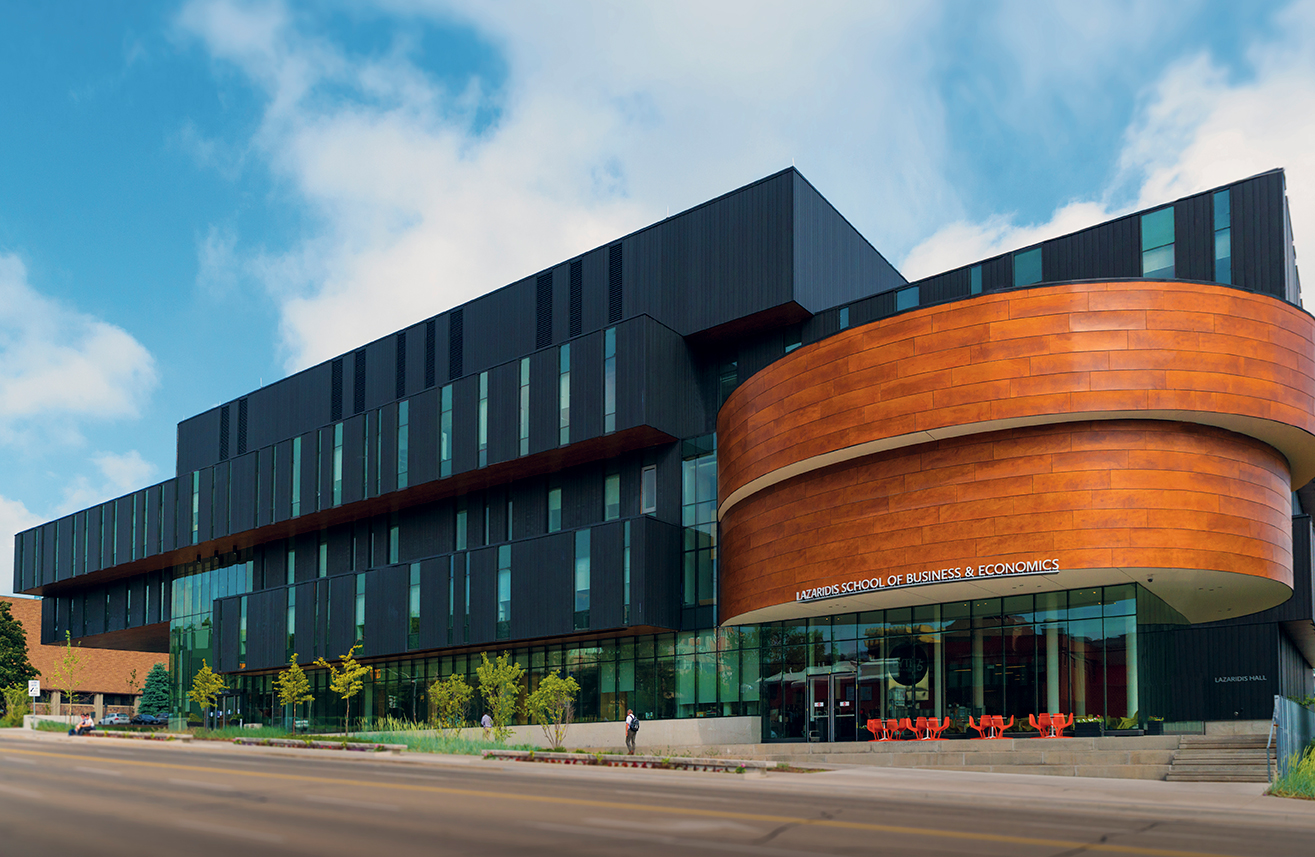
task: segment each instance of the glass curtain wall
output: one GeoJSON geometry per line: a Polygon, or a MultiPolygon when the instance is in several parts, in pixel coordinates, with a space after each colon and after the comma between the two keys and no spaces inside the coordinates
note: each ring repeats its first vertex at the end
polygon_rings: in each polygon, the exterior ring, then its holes
{"type": "Polygon", "coordinates": [[[248,550],[219,556],[173,568],[171,589],[170,650],[171,677],[174,683],[172,696],[174,711],[180,711],[199,722],[201,713],[199,708],[186,700],[192,679],[205,660],[212,668],[215,662],[211,630],[213,626],[212,608],[214,599],[251,592],[254,563],[248,550]]]}

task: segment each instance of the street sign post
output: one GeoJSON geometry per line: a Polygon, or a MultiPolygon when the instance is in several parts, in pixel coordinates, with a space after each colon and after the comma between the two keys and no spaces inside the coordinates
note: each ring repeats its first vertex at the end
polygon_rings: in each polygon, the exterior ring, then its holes
{"type": "Polygon", "coordinates": [[[29,680],[28,685],[28,693],[29,697],[34,698],[39,697],[41,693],[40,684],[40,680],[29,680]]]}

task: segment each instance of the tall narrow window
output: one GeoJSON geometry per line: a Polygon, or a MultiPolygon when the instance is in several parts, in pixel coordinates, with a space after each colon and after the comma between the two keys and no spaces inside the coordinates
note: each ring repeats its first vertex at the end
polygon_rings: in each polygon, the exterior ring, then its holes
{"type": "Polygon", "coordinates": [[[479,467],[487,466],[488,429],[488,371],[479,374],[478,427],[478,447],[479,467]]]}
{"type": "Polygon", "coordinates": [[[238,652],[239,668],[245,668],[245,661],[247,645],[247,628],[248,596],[243,596],[240,601],[238,652]]]}
{"type": "Polygon", "coordinates": [[[1229,188],[1213,193],[1213,215],[1215,258],[1215,282],[1231,284],[1231,200],[1229,188]]]}
{"type": "Polygon", "coordinates": [[[360,642],[364,641],[366,604],[365,583],[365,574],[357,574],[355,584],[355,641],[360,642]]]}
{"type": "MultiPolygon", "coordinates": [[[[320,508],[322,501],[322,430],[315,431],[315,447],[314,458],[312,467],[315,474],[315,491],[312,504],[316,511],[320,508]]],[[[230,476],[230,495],[232,481],[230,476]]]]}
{"type": "Polygon", "coordinates": [[[396,564],[400,561],[399,557],[400,551],[400,531],[398,523],[392,522],[389,528],[389,540],[388,547],[389,555],[388,564],[396,564]]]}
{"type": "Polygon", "coordinates": [[[1140,220],[1141,230],[1142,264],[1142,273],[1144,277],[1171,279],[1175,276],[1174,244],[1175,240],[1174,219],[1174,209],[1169,207],[1143,215],[1140,220]]]}
{"type": "Polygon", "coordinates": [[[604,520],[610,521],[620,518],[620,474],[613,473],[605,476],[604,485],[604,520]]]}
{"type": "Polygon", "coordinates": [[[498,550],[497,595],[497,612],[496,639],[508,639],[510,635],[511,585],[511,551],[509,545],[502,545],[498,550]]]}
{"type": "Polygon", "coordinates": [[[616,383],[617,379],[616,356],[616,327],[606,329],[604,336],[604,432],[611,432],[616,430],[616,383]]]}
{"type": "Polygon", "coordinates": [[[191,501],[191,544],[197,544],[199,537],[199,471],[193,471],[192,476],[191,501]]]}
{"type": "Polygon", "coordinates": [[[295,549],[289,547],[286,557],[286,581],[289,586],[295,583],[296,555],[295,549]]]}
{"type": "Polygon", "coordinates": [[[559,442],[561,446],[569,443],[570,429],[570,343],[562,345],[559,350],[559,442]]]}
{"type": "Polygon", "coordinates": [[[325,531],[321,531],[318,535],[317,574],[318,578],[323,578],[327,577],[327,560],[328,550],[327,537],[325,531]]]}
{"type": "Polygon", "coordinates": [[[458,505],[455,517],[454,534],[454,550],[459,551],[465,550],[467,546],[468,526],[468,512],[464,498],[458,505]]]}
{"type": "Polygon", "coordinates": [[[408,488],[409,456],[409,401],[401,401],[399,405],[398,412],[397,443],[397,490],[408,488]]]}
{"type": "Polygon", "coordinates": [[[296,622],[296,592],[295,587],[288,587],[287,592],[287,604],[286,611],[287,633],[286,660],[291,660],[292,654],[296,651],[295,644],[296,622]]]}
{"type": "Polygon", "coordinates": [[[505,526],[505,541],[511,541],[514,536],[514,502],[509,493],[506,503],[506,510],[504,522],[505,526]]]}
{"type": "Polygon", "coordinates": [[[1041,282],[1043,278],[1042,247],[1035,247],[1025,250],[1016,252],[1013,257],[1014,276],[1013,281],[1015,288],[1041,282]]]}
{"type": "Polygon", "coordinates": [[[343,423],[338,423],[334,425],[333,446],[332,475],[332,502],[335,507],[342,503],[343,487],[343,423]]]}
{"type": "Polygon", "coordinates": [[[519,370],[519,454],[523,456],[529,454],[530,416],[530,358],[521,358],[519,370]]]}
{"type": "Polygon", "coordinates": [[[721,363],[719,371],[719,400],[723,405],[739,384],[738,360],[729,360],[721,363]]]}
{"type": "Polygon", "coordinates": [[[982,269],[982,265],[973,265],[970,270],[970,294],[974,295],[981,294],[983,290],[982,269]]]}
{"type": "Polygon", "coordinates": [[[657,509],[657,492],[656,465],[650,465],[643,468],[641,472],[640,499],[640,508],[641,514],[654,514],[657,509]]]}
{"type": "Polygon", "coordinates": [[[469,642],[470,638],[470,605],[471,569],[471,558],[470,554],[465,554],[464,597],[464,601],[463,642],[469,642]]]}
{"type": "Polygon", "coordinates": [[[631,600],[631,522],[627,520],[624,524],[623,541],[623,625],[630,625],[631,600]]]}
{"type": "Polygon", "coordinates": [[[440,457],[440,476],[445,478],[452,475],[452,384],[442,386],[441,392],[441,409],[439,447],[440,457]]]}
{"type": "Polygon", "coordinates": [[[413,650],[419,648],[420,627],[420,607],[421,603],[420,582],[420,563],[411,563],[410,569],[408,640],[408,648],[413,650]]]}
{"type": "Polygon", "coordinates": [[[455,590],[455,580],[457,559],[456,556],[449,557],[448,604],[449,607],[447,625],[447,642],[451,645],[454,641],[453,635],[454,627],[454,619],[456,611],[455,590]]]}
{"type": "Polygon", "coordinates": [[[291,517],[298,517],[301,513],[301,467],[302,437],[293,437],[292,448],[291,475],[291,517]]]}
{"type": "Polygon", "coordinates": [[[383,452],[382,439],[383,432],[382,409],[377,409],[374,422],[375,428],[375,478],[374,493],[377,497],[382,492],[383,452]]]}
{"type": "Polygon", "coordinates": [[[559,487],[549,488],[547,500],[547,532],[551,533],[560,532],[562,524],[562,489],[559,487]]]}
{"type": "MultiPolygon", "coordinates": [[[[135,561],[137,557],[138,510],[137,503],[137,497],[134,495],[130,497],[131,511],[130,557],[130,561],[135,561]]],[[[56,553],[56,573],[58,577],[58,550],[56,553]]]]}
{"type": "Polygon", "coordinates": [[[574,586],[574,629],[579,630],[589,629],[589,623],[591,571],[590,566],[590,529],[576,531],[575,538],[574,586]]]}
{"type": "Polygon", "coordinates": [[[849,307],[841,307],[838,314],[839,326],[841,330],[849,328],[850,323],[850,311],[849,307]]]}

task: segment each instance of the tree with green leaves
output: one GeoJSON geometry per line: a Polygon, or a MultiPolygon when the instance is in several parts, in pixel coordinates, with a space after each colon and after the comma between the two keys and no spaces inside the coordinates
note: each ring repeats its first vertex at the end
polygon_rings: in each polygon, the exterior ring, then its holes
{"type": "Polygon", "coordinates": [[[26,683],[38,677],[39,673],[32,665],[28,656],[28,646],[26,632],[21,622],[12,615],[9,602],[0,601],[0,687],[22,684],[26,693],[26,683]]]}
{"type": "Polygon", "coordinates": [[[481,653],[481,663],[476,669],[480,690],[485,702],[486,710],[492,720],[495,739],[503,743],[511,733],[509,725],[517,710],[520,696],[520,683],[526,671],[521,665],[510,659],[509,653],[505,652],[493,661],[489,660],[486,653],[481,653]]]}
{"type": "Polygon", "coordinates": [[[462,675],[454,673],[443,680],[437,680],[430,685],[428,693],[430,702],[430,719],[440,731],[454,732],[464,726],[473,691],[462,675]]]}
{"type": "Polygon", "coordinates": [[[0,718],[0,728],[5,728],[22,725],[24,716],[29,713],[29,699],[27,685],[15,683],[11,685],[0,688],[4,698],[4,716],[0,718]]]}
{"type": "Polygon", "coordinates": [[[330,677],[330,685],[333,691],[345,700],[345,712],[344,729],[349,736],[351,732],[350,715],[350,699],[363,689],[363,676],[370,672],[370,667],[361,665],[355,660],[355,654],[362,644],[356,643],[348,653],[341,655],[339,663],[331,666],[322,656],[316,660],[315,665],[328,670],[330,677]]]}
{"type": "Polygon", "coordinates": [[[165,664],[157,662],[147,674],[138,710],[139,713],[158,716],[162,714],[169,714],[171,707],[170,693],[172,684],[169,672],[165,664]]]}
{"type": "Polygon", "coordinates": [[[209,714],[216,704],[218,696],[227,689],[221,676],[217,674],[208,666],[208,662],[203,658],[203,666],[194,677],[191,690],[188,695],[190,700],[202,708],[202,724],[207,723],[209,714]]]}
{"type": "Polygon", "coordinates": [[[67,707],[71,725],[72,719],[72,709],[75,699],[75,695],[82,667],[82,661],[80,650],[74,647],[71,641],[71,632],[66,630],[66,643],[64,651],[60,659],[52,670],[50,678],[54,687],[59,689],[67,707]]]}
{"type": "Polygon", "coordinates": [[[526,697],[523,710],[530,721],[541,726],[546,738],[553,749],[561,749],[567,728],[573,719],[576,698],[580,690],[579,685],[573,677],[562,678],[555,669],[541,679],[537,689],[526,697]]]}
{"type": "Polygon", "coordinates": [[[291,706],[293,726],[293,733],[296,734],[297,708],[300,704],[312,702],[314,697],[310,690],[310,683],[303,669],[297,663],[297,653],[292,654],[289,667],[279,673],[274,684],[281,705],[291,706]]]}

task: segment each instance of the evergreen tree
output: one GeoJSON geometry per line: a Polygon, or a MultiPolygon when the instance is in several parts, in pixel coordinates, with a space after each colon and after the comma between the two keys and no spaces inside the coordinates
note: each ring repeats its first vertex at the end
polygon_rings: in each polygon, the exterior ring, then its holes
{"type": "Polygon", "coordinates": [[[0,601],[0,687],[22,684],[25,689],[27,681],[37,678],[39,674],[29,661],[27,639],[22,623],[11,615],[9,603],[0,601]]]}
{"type": "Polygon", "coordinates": [[[170,699],[170,675],[166,666],[162,663],[156,663],[147,675],[139,708],[139,713],[157,715],[169,713],[171,708],[170,699]]]}

